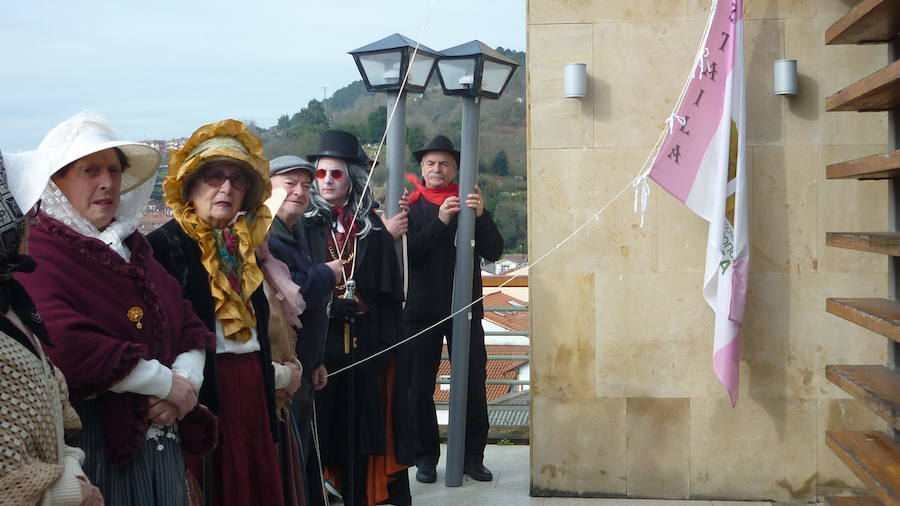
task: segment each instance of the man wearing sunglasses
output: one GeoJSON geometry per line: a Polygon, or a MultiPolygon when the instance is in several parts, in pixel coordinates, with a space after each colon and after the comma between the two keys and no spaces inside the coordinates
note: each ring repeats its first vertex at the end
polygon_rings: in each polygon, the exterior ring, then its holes
{"type": "Polygon", "coordinates": [[[367,173],[359,157],[359,143],[354,135],[333,129],[323,133],[317,153],[307,156],[316,169],[306,230],[316,263],[339,260],[341,264],[337,284],[331,294],[324,363],[330,374],[327,384],[316,396],[316,414],[322,461],[332,476],[339,476],[343,503],[349,506],[378,503],[411,504],[407,470],[412,462],[412,435],[408,428],[411,424],[408,401],[409,379],[406,370],[398,364],[397,356],[404,348],[386,350],[404,338],[402,315],[403,285],[392,237],[374,211],[376,206],[371,191],[366,185],[367,173]],[[317,252],[326,256],[315,259],[317,252]]]}
{"type": "MultiPolygon", "coordinates": [[[[447,318],[451,311],[451,298],[455,265],[457,216],[460,210],[459,188],[453,181],[457,174],[460,154],[447,137],[439,135],[423,148],[413,153],[421,168],[422,179],[406,175],[417,188],[409,197],[410,204],[408,237],[409,283],[407,303],[404,314],[409,335],[413,335],[443,321],[411,342],[409,351],[411,378],[410,399],[416,438],[416,480],[425,483],[436,482],[436,467],[440,454],[438,426],[433,398],[436,378],[445,336],[452,361],[452,321],[447,318]]],[[[483,306],[480,302],[472,307],[464,463],[463,472],[478,481],[492,481],[493,475],[483,464],[483,455],[487,440],[488,424],[486,397],[486,354],[482,324],[483,306]]],[[[503,253],[503,238],[485,207],[478,186],[475,193],[467,195],[464,205],[475,210],[475,255],[473,265],[473,300],[482,296],[480,258],[495,262],[503,253]]]]}

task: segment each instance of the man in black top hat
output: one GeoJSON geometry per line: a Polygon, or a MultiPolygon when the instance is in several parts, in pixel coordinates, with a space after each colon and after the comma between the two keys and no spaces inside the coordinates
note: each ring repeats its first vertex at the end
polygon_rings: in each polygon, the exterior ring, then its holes
{"type": "MultiPolygon", "coordinates": [[[[448,317],[450,313],[456,253],[455,241],[458,215],[460,208],[458,187],[453,181],[458,171],[460,155],[448,137],[439,135],[421,149],[412,153],[421,166],[422,182],[409,174],[408,178],[417,188],[409,197],[410,206],[408,239],[409,287],[404,316],[409,334],[413,335],[448,317]]],[[[416,450],[417,480],[424,483],[436,482],[436,467],[440,453],[438,427],[433,397],[444,337],[452,358],[452,321],[448,320],[409,343],[408,356],[411,378],[410,398],[417,445],[416,450]]],[[[486,398],[486,354],[482,324],[483,306],[480,302],[471,308],[471,323],[464,473],[479,481],[491,481],[493,475],[483,464],[483,455],[488,433],[488,422],[486,398]]],[[[490,214],[484,207],[480,191],[476,185],[476,193],[467,195],[465,205],[475,210],[475,255],[473,263],[473,300],[482,297],[480,258],[495,262],[503,253],[503,239],[490,214]]]]}
{"type": "Polygon", "coordinates": [[[392,238],[373,211],[374,203],[370,189],[365,187],[367,173],[360,163],[357,138],[346,132],[333,130],[323,133],[317,153],[307,156],[316,168],[310,212],[306,215],[306,234],[315,263],[340,261],[336,285],[330,294],[324,356],[324,364],[329,373],[327,384],[316,396],[316,413],[322,461],[332,476],[339,478],[343,503],[350,506],[378,503],[411,504],[406,468],[413,463],[413,445],[408,397],[409,386],[407,370],[397,366],[397,350],[392,350],[365,362],[360,362],[399,342],[404,336],[402,316],[403,286],[392,238]]]}

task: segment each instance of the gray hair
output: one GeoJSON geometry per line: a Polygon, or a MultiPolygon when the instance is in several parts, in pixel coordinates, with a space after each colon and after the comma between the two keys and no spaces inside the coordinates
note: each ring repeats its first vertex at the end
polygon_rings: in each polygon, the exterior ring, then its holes
{"type": "MultiPolygon", "coordinates": [[[[360,165],[341,160],[346,168],[350,184],[348,193],[347,210],[356,214],[357,232],[358,238],[362,239],[372,230],[380,230],[380,222],[373,220],[369,211],[377,207],[370,187],[365,186],[368,176],[367,171],[360,165]],[[365,193],[361,192],[365,187],[365,193]]],[[[334,223],[336,218],[331,205],[321,195],[318,190],[317,180],[315,180],[310,198],[311,208],[305,215],[306,219],[319,218],[331,227],[334,223]]],[[[320,158],[315,161],[317,169],[320,158]]]]}

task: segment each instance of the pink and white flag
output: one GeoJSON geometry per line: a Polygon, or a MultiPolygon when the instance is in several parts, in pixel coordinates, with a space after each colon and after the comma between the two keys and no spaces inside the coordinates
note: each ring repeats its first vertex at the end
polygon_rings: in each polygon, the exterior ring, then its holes
{"type": "Polygon", "coordinates": [[[706,32],[687,87],[674,114],[668,120],[668,132],[648,176],[709,223],[703,295],[715,314],[713,366],[717,376],[728,392],[733,406],[737,403],[738,394],[742,323],[747,289],[749,253],[747,174],[745,164],[745,89],[743,63],[743,0],[714,0],[706,32]]]}

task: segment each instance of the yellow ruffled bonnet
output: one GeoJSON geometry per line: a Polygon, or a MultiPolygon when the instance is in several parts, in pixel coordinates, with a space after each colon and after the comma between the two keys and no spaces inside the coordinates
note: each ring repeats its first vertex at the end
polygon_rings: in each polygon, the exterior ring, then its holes
{"type": "Polygon", "coordinates": [[[201,250],[201,262],[209,275],[211,292],[215,302],[215,316],[222,324],[225,338],[242,342],[251,339],[251,329],[256,326],[256,318],[250,303],[250,297],[262,283],[263,275],[256,261],[254,250],[265,238],[273,217],[264,202],[271,194],[268,162],[263,155],[263,146],[244,124],[231,118],[204,126],[195,131],[184,147],[171,153],[169,159],[169,173],[163,184],[165,202],[186,234],[197,242],[201,250]],[[236,162],[245,166],[252,175],[252,183],[245,195],[242,214],[232,226],[240,242],[239,251],[243,264],[240,296],[233,290],[227,278],[220,268],[215,241],[210,225],[199,218],[192,203],[188,198],[190,187],[197,179],[200,169],[207,163],[224,160],[236,162]]]}

